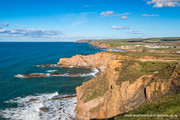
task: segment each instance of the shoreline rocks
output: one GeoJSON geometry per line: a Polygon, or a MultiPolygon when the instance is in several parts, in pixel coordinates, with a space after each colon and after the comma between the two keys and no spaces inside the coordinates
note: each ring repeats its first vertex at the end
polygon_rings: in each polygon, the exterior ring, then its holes
{"type": "Polygon", "coordinates": [[[29,102],[32,102],[37,100],[39,99],[29,99],[29,102]]]}
{"type": "Polygon", "coordinates": [[[52,76],[64,76],[75,77],[79,77],[82,75],[75,73],[64,73],[66,74],[62,73],[46,73],[48,74],[40,73],[34,73],[30,74],[25,74],[17,75],[14,77],[28,78],[37,78],[35,77],[40,78],[52,76]]]}
{"type": "Polygon", "coordinates": [[[49,110],[47,108],[43,107],[38,109],[44,112],[48,112],[49,110]]]}
{"type": "Polygon", "coordinates": [[[63,99],[68,98],[78,97],[76,96],[78,95],[72,95],[70,96],[58,97],[52,98],[55,100],[63,99]]]}

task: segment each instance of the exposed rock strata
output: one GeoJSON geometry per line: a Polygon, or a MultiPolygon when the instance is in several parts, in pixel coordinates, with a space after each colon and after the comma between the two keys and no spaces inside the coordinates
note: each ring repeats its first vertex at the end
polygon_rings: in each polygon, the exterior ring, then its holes
{"type": "Polygon", "coordinates": [[[102,69],[107,67],[108,62],[113,59],[116,59],[117,55],[109,53],[99,52],[101,53],[98,53],[90,55],[85,56],[79,55],[74,56],[70,58],[61,58],[57,64],[57,66],[61,66],[66,67],[70,66],[79,67],[83,67],[98,68],[102,69]]]}
{"type": "MultiPolygon", "coordinates": [[[[171,78],[167,80],[159,79],[156,77],[158,73],[148,74],[143,75],[137,78],[138,79],[135,78],[133,82],[128,80],[128,79],[123,81],[119,78],[122,74],[121,75],[123,61],[121,60],[113,60],[108,63],[109,64],[108,68],[99,76],[87,82],[83,83],[83,85],[79,87],[78,86],[76,90],[77,92],[77,107],[76,105],[77,117],[80,119],[91,119],[96,118],[101,119],[108,118],[130,111],[139,107],[147,103],[151,102],[165,94],[169,93],[170,92],[175,90],[173,89],[179,88],[179,83],[180,77],[179,73],[180,71],[177,72],[174,68],[173,73],[169,73],[171,78]]],[[[177,68],[180,65],[176,65],[177,68]]]]}
{"type": "Polygon", "coordinates": [[[99,52],[99,53],[89,55],[83,56],[85,55],[77,55],[70,58],[60,58],[59,63],[58,61],[57,66],[67,67],[71,66],[78,67],[82,67],[97,68],[101,71],[105,71],[104,70],[107,66],[109,62],[110,61],[116,59],[152,59],[155,57],[151,56],[124,56],[112,53],[103,52],[99,52]]]}
{"type": "Polygon", "coordinates": [[[86,120],[96,118],[100,119],[109,118],[119,114],[123,114],[124,113],[137,108],[147,103],[152,102],[165,94],[173,94],[179,92],[180,84],[180,64],[175,63],[171,61],[163,61],[156,58],[152,56],[123,56],[111,53],[100,52],[96,54],[84,56],[78,55],[71,58],[61,58],[57,65],[66,67],[70,66],[81,67],[97,67],[95,68],[104,67],[105,71],[103,72],[97,77],[86,82],[84,82],[82,86],[76,88],[77,94],[77,104],[76,108],[77,114],[78,119],[86,120]],[[148,59],[152,59],[149,62],[148,59]],[[146,62],[148,64],[145,66],[146,62]]]}
{"type": "Polygon", "coordinates": [[[110,44],[101,42],[93,41],[92,41],[88,44],[90,44],[97,47],[102,48],[112,48],[110,44]]]}

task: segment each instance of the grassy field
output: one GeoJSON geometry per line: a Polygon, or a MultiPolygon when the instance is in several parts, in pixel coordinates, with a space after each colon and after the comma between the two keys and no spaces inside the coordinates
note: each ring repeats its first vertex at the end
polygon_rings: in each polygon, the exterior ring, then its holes
{"type": "Polygon", "coordinates": [[[108,52],[111,53],[118,54],[124,56],[129,56],[133,58],[134,56],[134,58],[139,57],[147,56],[151,56],[155,58],[158,58],[166,60],[180,60],[180,54],[176,54],[162,53],[147,52],[124,52],[114,51],[112,52],[108,52]]]}
{"type": "Polygon", "coordinates": [[[117,48],[119,47],[121,49],[125,49],[130,50],[130,49],[134,51],[142,51],[147,52],[152,51],[168,53],[174,53],[178,51],[180,51],[180,37],[172,37],[168,38],[155,38],[139,39],[108,39],[94,40],[96,41],[105,43],[109,44],[112,48],[117,48]]]}
{"type": "Polygon", "coordinates": [[[180,118],[180,94],[175,94],[177,95],[173,95],[165,96],[162,98],[152,103],[148,104],[145,105],[139,108],[129,112],[123,115],[115,116],[117,117],[112,118],[112,120],[179,120],[180,118]],[[154,115],[150,117],[137,117],[137,115],[154,115]],[[132,115],[134,116],[131,116],[132,115]],[[157,116],[158,115],[160,116],[157,116]]]}
{"type": "Polygon", "coordinates": [[[152,43],[161,44],[159,43],[166,45],[166,44],[173,45],[180,45],[175,42],[180,41],[180,37],[171,37],[169,38],[155,38],[139,39],[108,39],[96,40],[99,41],[103,42],[108,43],[114,46],[129,45],[134,45],[143,44],[152,43]]]}
{"type": "Polygon", "coordinates": [[[168,81],[169,77],[170,78],[172,71],[173,73],[174,67],[179,63],[175,62],[167,62],[151,61],[147,61],[143,62],[139,61],[127,60],[122,62],[122,69],[119,74],[120,74],[119,77],[117,81],[118,85],[121,85],[122,82],[127,80],[131,82],[129,83],[133,83],[136,80],[143,75],[148,75],[152,74],[152,76],[155,72],[157,73],[158,71],[158,74],[153,78],[156,80],[160,79],[164,81],[168,81]]]}

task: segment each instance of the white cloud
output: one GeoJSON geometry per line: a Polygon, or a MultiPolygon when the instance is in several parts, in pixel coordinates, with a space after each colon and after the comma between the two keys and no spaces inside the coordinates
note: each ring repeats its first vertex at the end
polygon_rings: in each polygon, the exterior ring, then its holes
{"type": "Polygon", "coordinates": [[[159,16],[158,14],[142,14],[143,17],[148,17],[159,16]]]}
{"type": "Polygon", "coordinates": [[[60,31],[51,30],[47,30],[33,29],[6,29],[2,28],[4,29],[0,29],[0,34],[13,35],[19,35],[31,37],[51,37],[62,34],[60,31]]]}
{"type": "Polygon", "coordinates": [[[2,23],[4,24],[0,24],[0,29],[4,29],[2,28],[7,27],[9,26],[9,23],[2,23]]]}
{"type": "Polygon", "coordinates": [[[129,27],[121,26],[113,26],[110,28],[114,29],[119,30],[131,29],[129,27]]]}
{"type": "Polygon", "coordinates": [[[105,11],[99,14],[102,16],[106,16],[114,14],[114,11],[105,11]]]}
{"type": "Polygon", "coordinates": [[[121,19],[124,20],[128,18],[127,16],[122,16],[121,19]]]}
{"type": "Polygon", "coordinates": [[[180,0],[150,0],[152,1],[147,1],[147,4],[154,4],[154,6],[152,7],[157,8],[168,7],[172,7],[179,6],[180,4],[180,0]]]}

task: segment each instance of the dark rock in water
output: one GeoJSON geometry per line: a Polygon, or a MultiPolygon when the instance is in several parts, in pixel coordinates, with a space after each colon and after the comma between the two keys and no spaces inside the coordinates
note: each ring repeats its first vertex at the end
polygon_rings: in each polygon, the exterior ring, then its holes
{"type": "Polygon", "coordinates": [[[54,64],[49,64],[45,65],[47,64],[38,65],[41,67],[52,67],[57,65],[54,64]]]}
{"type": "Polygon", "coordinates": [[[21,76],[26,78],[37,77],[41,77],[54,76],[61,76],[66,75],[72,77],[76,77],[81,75],[74,73],[65,74],[63,73],[50,73],[49,75],[41,73],[33,73],[31,74],[21,75],[21,76]]]}
{"type": "Polygon", "coordinates": [[[29,99],[29,102],[32,102],[37,100],[39,99],[29,99]]]}
{"type": "Polygon", "coordinates": [[[60,110],[62,110],[62,108],[57,109],[60,110]]]}
{"type": "Polygon", "coordinates": [[[73,73],[71,73],[67,75],[71,76],[81,76],[79,74],[73,73]]]}
{"type": "Polygon", "coordinates": [[[55,100],[63,99],[68,98],[76,97],[76,95],[71,95],[73,96],[69,96],[59,97],[52,98],[55,100]]]}
{"type": "Polygon", "coordinates": [[[81,76],[79,74],[73,73],[66,74],[58,73],[50,73],[50,76],[60,76],[67,75],[72,77],[75,76],[81,76]]]}
{"type": "Polygon", "coordinates": [[[52,65],[47,64],[49,65],[42,64],[44,65],[40,65],[40,67],[50,67],[52,65]]]}
{"type": "Polygon", "coordinates": [[[46,74],[44,74],[40,73],[42,74],[31,73],[33,74],[23,75],[23,77],[47,77],[46,74]]]}
{"type": "Polygon", "coordinates": [[[40,110],[44,112],[48,112],[49,110],[47,108],[43,107],[38,109],[40,109],[40,110]]]}
{"type": "Polygon", "coordinates": [[[66,74],[58,73],[50,73],[50,76],[57,76],[64,75],[66,74]]]}

